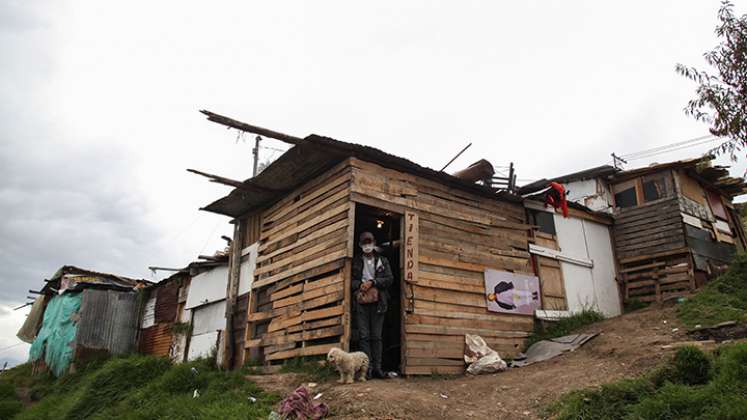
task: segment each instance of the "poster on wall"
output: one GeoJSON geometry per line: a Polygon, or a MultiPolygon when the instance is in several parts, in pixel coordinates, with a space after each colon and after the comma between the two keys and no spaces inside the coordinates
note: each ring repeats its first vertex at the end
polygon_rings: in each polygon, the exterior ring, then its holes
{"type": "Polygon", "coordinates": [[[485,269],[484,275],[487,309],[493,312],[510,313],[514,314],[533,315],[536,309],[541,309],[541,300],[539,290],[539,281],[538,277],[530,275],[507,272],[490,269],[485,269]]]}

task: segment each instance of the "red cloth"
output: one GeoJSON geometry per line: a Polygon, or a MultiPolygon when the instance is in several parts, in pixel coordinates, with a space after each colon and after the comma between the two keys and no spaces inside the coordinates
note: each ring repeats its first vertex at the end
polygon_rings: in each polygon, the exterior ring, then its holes
{"type": "Polygon", "coordinates": [[[552,205],[556,209],[561,209],[562,213],[564,217],[568,217],[568,204],[566,198],[566,193],[565,189],[563,185],[555,182],[550,182],[550,190],[546,193],[545,200],[545,206],[552,205]]]}
{"type": "Polygon", "coordinates": [[[305,387],[301,386],[280,403],[279,414],[286,416],[282,418],[305,420],[317,420],[323,418],[329,414],[327,406],[323,403],[313,401],[305,387]]]}

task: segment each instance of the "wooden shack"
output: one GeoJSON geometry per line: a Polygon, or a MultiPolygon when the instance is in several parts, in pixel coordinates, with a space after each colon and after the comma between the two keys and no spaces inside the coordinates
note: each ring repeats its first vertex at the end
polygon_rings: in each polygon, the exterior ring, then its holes
{"type": "MultiPolygon", "coordinates": [[[[614,249],[618,265],[618,278],[625,301],[661,301],[686,295],[723,271],[737,250],[744,250],[747,242],[740,218],[732,203],[734,197],[746,192],[744,179],[729,177],[727,167],[711,165],[712,157],[706,157],[654,165],[632,170],[623,170],[609,166],[602,166],[551,179],[563,184],[568,191],[568,200],[585,205],[598,212],[605,212],[613,217],[614,249]]],[[[533,193],[546,187],[550,180],[544,179],[522,187],[519,193],[533,193]]]]}
{"type": "MultiPolygon", "coordinates": [[[[528,246],[530,230],[520,198],[448,175],[372,148],[313,135],[303,139],[291,138],[294,146],[255,177],[238,184],[206,173],[214,181],[236,186],[231,193],[203,209],[232,217],[236,226],[232,251],[228,312],[232,311],[230,302],[239,279],[241,259],[250,245],[258,248],[245,328],[233,334],[246,334],[245,348],[228,350],[244,354],[239,357],[260,360],[267,365],[276,365],[293,358],[325,354],[331,347],[356,348],[356,335],[351,313],[351,261],[356,251],[357,235],[364,230],[372,230],[394,268],[396,286],[389,290],[393,297],[385,327],[384,366],[410,375],[463,372],[464,334],[478,334],[503,355],[515,355],[533,327],[533,316],[487,312],[483,274],[486,268],[533,275],[528,246]]],[[[231,120],[227,125],[257,133],[261,129],[231,120]]]]}
{"type": "Polygon", "coordinates": [[[732,204],[732,197],[745,193],[745,185],[742,179],[728,177],[727,168],[710,166],[707,158],[667,163],[634,170],[620,172],[611,177],[609,182],[616,209],[614,230],[616,251],[620,265],[626,300],[660,301],[685,295],[722,272],[738,249],[744,250],[747,243],[739,216],[732,204]]]}

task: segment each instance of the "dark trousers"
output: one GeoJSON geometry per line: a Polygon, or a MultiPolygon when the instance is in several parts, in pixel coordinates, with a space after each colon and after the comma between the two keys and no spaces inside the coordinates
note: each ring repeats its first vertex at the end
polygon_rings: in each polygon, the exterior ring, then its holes
{"type": "Polygon", "coordinates": [[[381,369],[383,345],[382,340],[382,336],[385,313],[377,313],[377,303],[367,304],[364,305],[356,303],[356,320],[359,336],[359,342],[361,350],[369,357],[370,362],[370,367],[374,369],[381,369]]]}

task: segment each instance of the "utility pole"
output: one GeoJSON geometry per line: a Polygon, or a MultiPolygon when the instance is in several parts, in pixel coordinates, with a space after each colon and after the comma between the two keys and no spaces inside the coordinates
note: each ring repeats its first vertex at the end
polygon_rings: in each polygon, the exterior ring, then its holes
{"type": "Polygon", "coordinates": [[[613,152],[611,155],[613,159],[613,166],[617,169],[623,169],[621,164],[627,164],[628,162],[622,158],[618,156],[613,152]]]}
{"type": "Polygon", "coordinates": [[[262,139],[261,135],[260,137],[258,134],[255,138],[255,146],[252,151],[254,160],[253,163],[253,173],[252,177],[256,177],[258,168],[259,152],[260,142],[262,139]]]}

